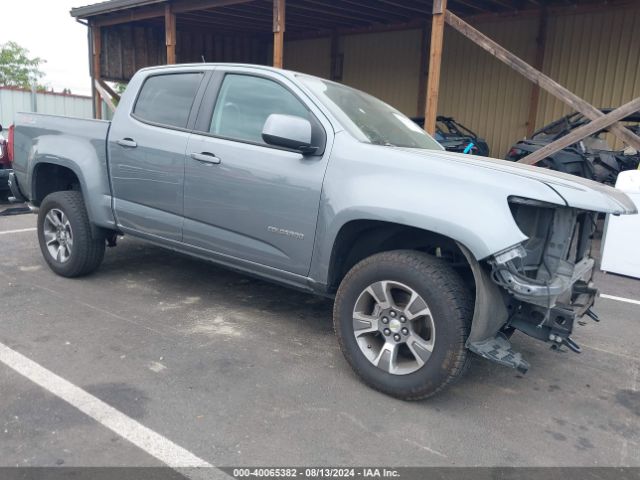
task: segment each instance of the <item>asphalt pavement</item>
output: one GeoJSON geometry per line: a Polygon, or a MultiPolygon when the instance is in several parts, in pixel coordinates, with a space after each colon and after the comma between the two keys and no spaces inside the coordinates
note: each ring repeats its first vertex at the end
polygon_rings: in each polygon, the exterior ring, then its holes
{"type": "MultiPolygon", "coordinates": [[[[102,268],[81,280],[57,277],[46,267],[37,244],[34,215],[0,216],[0,342],[24,362],[35,362],[73,394],[66,399],[0,362],[0,466],[162,466],[152,449],[135,446],[127,432],[143,428],[199,459],[216,466],[353,465],[424,466],[640,466],[640,305],[601,298],[596,305],[602,322],[578,326],[573,337],[583,348],[583,353],[553,352],[545,345],[516,332],[511,342],[532,365],[527,375],[475,358],[465,378],[433,399],[412,403],[398,401],[371,390],[358,381],[341,355],[332,330],[331,301],[284,288],[128,238],[107,251],[102,268]],[[114,428],[103,416],[88,414],[73,404],[75,387],[116,410],[129,430],[114,428]]],[[[596,279],[603,293],[640,301],[640,281],[602,273],[596,279]]]]}

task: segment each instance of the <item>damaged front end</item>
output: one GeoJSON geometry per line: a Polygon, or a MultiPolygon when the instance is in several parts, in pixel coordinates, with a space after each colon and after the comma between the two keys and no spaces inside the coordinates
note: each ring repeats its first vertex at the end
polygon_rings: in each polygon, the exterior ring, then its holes
{"type": "Polygon", "coordinates": [[[591,309],[598,293],[592,282],[595,263],[590,254],[592,237],[595,230],[596,213],[518,197],[509,197],[509,203],[515,222],[528,239],[523,243],[498,253],[489,258],[484,266],[476,264],[473,271],[476,281],[476,309],[471,333],[467,343],[468,348],[483,357],[526,373],[528,365],[521,355],[513,351],[509,339],[514,330],[519,330],[537,339],[551,343],[554,350],[564,346],[579,354],[580,348],[570,337],[575,322],[586,314],[597,321],[598,317],[591,309]]]}

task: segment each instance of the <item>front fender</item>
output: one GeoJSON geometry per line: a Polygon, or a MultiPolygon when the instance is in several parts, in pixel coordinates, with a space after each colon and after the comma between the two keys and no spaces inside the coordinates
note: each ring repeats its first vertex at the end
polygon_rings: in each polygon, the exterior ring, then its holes
{"type": "Polygon", "coordinates": [[[341,156],[332,158],[325,178],[318,222],[317,239],[311,273],[313,279],[323,283],[327,280],[333,246],[342,227],[353,220],[376,220],[412,227],[439,234],[454,240],[468,249],[474,259],[479,260],[520,243],[527,239],[517,226],[510,209],[508,199],[512,194],[563,205],[564,201],[558,194],[542,182],[486,169],[469,168],[464,164],[420,157],[377,146],[351,143],[345,146],[338,144],[333,149],[341,156]]]}

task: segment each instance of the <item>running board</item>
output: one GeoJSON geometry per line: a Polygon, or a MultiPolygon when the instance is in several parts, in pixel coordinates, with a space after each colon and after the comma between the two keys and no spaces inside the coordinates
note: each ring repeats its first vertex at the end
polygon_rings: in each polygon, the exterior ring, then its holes
{"type": "Polygon", "coordinates": [[[502,333],[497,333],[496,337],[476,342],[468,342],[467,346],[471,351],[484,358],[504,366],[511,367],[524,374],[529,370],[529,363],[523,360],[521,353],[514,352],[508,339],[502,333]]]}

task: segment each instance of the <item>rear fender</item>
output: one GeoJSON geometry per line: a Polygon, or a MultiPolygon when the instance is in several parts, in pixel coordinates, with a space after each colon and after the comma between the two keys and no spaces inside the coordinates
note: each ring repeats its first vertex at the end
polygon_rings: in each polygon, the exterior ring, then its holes
{"type": "Polygon", "coordinates": [[[85,203],[90,221],[97,226],[108,228],[116,227],[111,207],[111,197],[106,168],[106,152],[101,159],[95,147],[89,140],[69,135],[44,135],[35,138],[28,156],[27,181],[29,192],[24,192],[31,200],[35,200],[38,166],[46,164],[56,165],[67,168],[73,172],[77,178],[85,203]]]}

